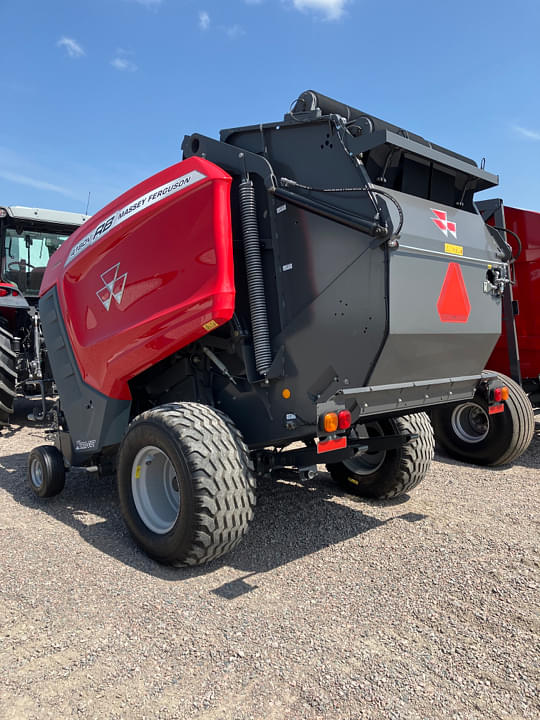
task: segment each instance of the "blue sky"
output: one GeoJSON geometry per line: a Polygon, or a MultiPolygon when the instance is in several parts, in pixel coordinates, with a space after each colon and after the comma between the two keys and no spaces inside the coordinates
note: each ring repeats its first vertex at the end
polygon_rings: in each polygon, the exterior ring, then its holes
{"type": "Polygon", "coordinates": [[[83,212],[90,192],[90,213],[146,177],[179,160],[182,137],[194,131],[217,137],[220,128],[280,120],[297,94],[310,88],[355,106],[477,160],[486,157],[486,169],[501,176],[501,186],[489,195],[501,195],[507,204],[540,211],[540,41],[540,3],[532,0],[501,1],[353,0],[31,0],[0,0],[3,32],[0,53],[3,101],[0,140],[0,204],[16,204],[83,212]]]}

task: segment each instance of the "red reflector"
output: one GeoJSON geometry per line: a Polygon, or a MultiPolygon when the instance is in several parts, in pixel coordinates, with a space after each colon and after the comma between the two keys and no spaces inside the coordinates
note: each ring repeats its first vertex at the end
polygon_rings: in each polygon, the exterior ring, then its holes
{"type": "Polygon", "coordinates": [[[338,428],[341,430],[348,429],[351,425],[351,413],[347,410],[343,410],[338,413],[338,428]]]}
{"type": "Polygon", "coordinates": [[[489,413],[490,415],[499,413],[504,412],[505,407],[504,404],[497,404],[499,405],[494,405],[489,407],[489,413]]]}
{"type": "Polygon", "coordinates": [[[7,290],[4,288],[0,288],[0,297],[3,297],[8,295],[8,290],[7,290]]]}
{"type": "Polygon", "coordinates": [[[317,448],[317,453],[319,454],[334,450],[346,448],[347,446],[347,437],[342,437],[344,438],[339,438],[319,441],[317,448]]]}
{"type": "Polygon", "coordinates": [[[438,300],[437,305],[438,314],[442,322],[448,322],[467,323],[470,313],[471,307],[462,273],[460,265],[454,262],[450,262],[438,300]]]}

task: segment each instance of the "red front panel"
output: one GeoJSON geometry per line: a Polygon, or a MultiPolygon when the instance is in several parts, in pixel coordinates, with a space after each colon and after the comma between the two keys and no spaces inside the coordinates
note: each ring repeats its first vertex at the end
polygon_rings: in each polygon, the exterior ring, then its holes
{"type": "MultiPolygon", "coordinates": [[[[516,276],[516,284],[513,290],[514,298],[519,302],[519,315],[515,317],[519,348],[522,378],[534,378],[540,374],[540,213],[506,207],[504,209],[506,227],[518,235],[523,245],[522,253],[515,264],[516,276]]],[[[510,374],[506,338],[504,331],[488,362],[487,368],[510,374]]],[[[517,252],[517,244],[512,235],[507,235],[515,255],[517,252]]]]}
{"type": "Polygon", "coordinates": [[[230,211],[230,176],[212,163],[200,158],[191,158],[166,169],[128,191],[90,219],[61,246],[49,263],[41,288],[41,296],[56,283],[62,312],[75,356],[84,381],[111,398],[130,399],[127,380],[232,318],[235,298],[230,211]]]}

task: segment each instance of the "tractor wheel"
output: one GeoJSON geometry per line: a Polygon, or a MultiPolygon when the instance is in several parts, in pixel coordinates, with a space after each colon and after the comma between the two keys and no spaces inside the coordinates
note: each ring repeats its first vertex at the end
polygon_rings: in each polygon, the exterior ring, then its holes
{"type": "Polygon", "coordinates": [[[17,379],[16,366],[16,356],[13,350],[13,337],[5,328],[0,327],[0,427],[8,424],[13,411],[13,405],[16,394],[15,388],[17,379]]]}
{"type": "Polygon", "coordinates": [[[61,492],[65,485],[65,470],[63,457],[60,451],[54,446],[40,446],[33,449],[29,455],[27,476],[29,485],[32,490],[38,497],[43,498],[55,496],[61,492]]]}
{"type": "Polygon", "coordinates": [[[394,498],[407,492],[418,485],[424,478],[429,468],[433,453],[433,431],[428,417],[424,412],[413,415],[389,418],[359,426],[355,428],[358,437],[371,437],[411,433],[419,436],[406,445],[390,450],[359,454],[346,461],[326,466],[334,480],[351,493],[370,498],[387,499],[394,498]]]}
{"type": "Polygon", "coordinates": [[[214,559],[233,549],[247,532],[255,503],[255,479],[249,454],[240,434],[230,419],[219,411],[198,403],[182,402],[163,405],[140,414],[130,425],[120,447],[117,474],[120,505],[125,522],[137,542],[152,557],[163,564],[182,565],[197,565],[214,559]]]}
{"type": "Polygon", "coordinates": [[[450,456],[459,460],[480,465],[496,466],[512,462],[527,449],[534,435],[535,422],[533,409],[528,397],[521,387],[509,377],[499,373],[498,379],[509,388],[510,394],[503,413],[489,415],[487,404],[480,396],[455,406],[435,408],[430,412],[437,442],[450,456]]]}

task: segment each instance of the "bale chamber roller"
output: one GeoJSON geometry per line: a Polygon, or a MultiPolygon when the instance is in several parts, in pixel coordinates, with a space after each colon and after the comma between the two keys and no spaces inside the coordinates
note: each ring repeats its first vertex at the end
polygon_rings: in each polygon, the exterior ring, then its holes
{"type": "Polygon", "coordinates": [[[481,371],[500,333],[501,289],[508,278],[507,246],[486,228],[472,201],[475,192],[495,185],[498,180],[470,160],[348,106],[308,90],[281,122],[223,130],[219,141],[196,133],[183,139],[184,160],[131,189],[97,214],[58,251],[57,262],[48,268],[41,290],[42,322],[58,391],[56,448],[38,449],[31,454],[29,476],[38,495],[54,494],[64,485],[63,464],[116,469],[123,516],[136,541],[162,563],[195,564],[217,557],[237,545],[253,515],[255,474],[293,469],[301,475],[323,462],[336,480],[360,495],[389,499],[412,489],[426,475],[432,455],[433,435],[426,411],[481,395],[490,408],[501,385],[495,375],[481,371]]]}

